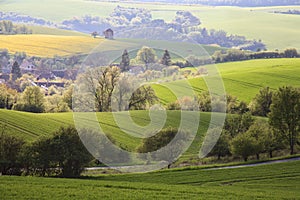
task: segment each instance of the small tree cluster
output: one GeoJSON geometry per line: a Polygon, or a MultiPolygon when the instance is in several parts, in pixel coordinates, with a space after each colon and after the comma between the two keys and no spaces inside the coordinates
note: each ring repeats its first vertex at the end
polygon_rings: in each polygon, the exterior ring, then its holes
{"type": "Polygon", "coordinates": [[[0,172],[4,175],[20,175],[23,170],[23,174],[30,174],[44,176],[53,176],[53,175],[65,177],[78,177],[82,171],[84,166],[93,159],[82,143],[75,128],[71,127],[66,128],[62,127],[52,135],[47,137],[43,137],[30,144],[26,144],[24,140],[10,135],[4,131],[0,134],[0,172]]]}
{"type": "MultiPolygon", "coordinates": [[[[250,113],[237,116],[231,116],[227,117],[224,128],[224,130],[218,142],[212,151],[210,155],[217,155],[219,159],[221,156],[233,154],[234,155],[241,156],[246,162],[250,156],[256,155],[256,159],[260,159],[260,154],[265,153],[269,154],[270,157],[273,157],[273,152],[277,150],[282,150],[288,147],[290,150],[290,154],[295,154],[295,146],[299,144],[300,123],[300,90],[297,88],[286,86],[280,88],[276,91],[272,92],[267,88],[262,89],[253,101],[253,106],[251,110],[254,113],[269,117],[269,122],[262,119],[258,119],[254,120],[250,113]],[[228,147],[230,147],[230,154],[228,151],[228,147]]],[[[207,133],[213,135],[214,129],[211,133],[207,133]]]]}

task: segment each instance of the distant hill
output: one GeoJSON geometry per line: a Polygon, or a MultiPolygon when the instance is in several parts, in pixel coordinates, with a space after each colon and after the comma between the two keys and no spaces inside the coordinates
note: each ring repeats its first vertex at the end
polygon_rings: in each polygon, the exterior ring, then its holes
{"type": "Polygon", "coordinates": [[[188,4],[199,4],[215,6],[233,6],[248,7],[252,7],[271,6],[279,6],[296,5],[300,5],[300,1],[298,0],[139,0],[139,2],[160,2],[169,3],[188,4]]]}

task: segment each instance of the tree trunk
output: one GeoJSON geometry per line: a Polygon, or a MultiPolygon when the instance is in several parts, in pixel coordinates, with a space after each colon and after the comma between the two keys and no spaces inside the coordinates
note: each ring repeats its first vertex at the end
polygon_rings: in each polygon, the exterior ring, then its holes
{"type": "Polygon", "coordinates": [[[260,160],[260,154],[256,154],[257,160],[260,160]]]}
{"type": "Polygon", "coordinates": [[[269,151],[269,157],[272,158],[273,158],[273,156],[272,151],[269,151]]]}
{"type": "Polygon", "coordinates": [[[248,157],[244,157],[244,161],[247,162],[248,161],[248,157]]]}
{"type": "Polygon", "coordinates": [[[294,153],[294,144],[291,144],[290,147],[290,154],[293,155],[294,153]]]}

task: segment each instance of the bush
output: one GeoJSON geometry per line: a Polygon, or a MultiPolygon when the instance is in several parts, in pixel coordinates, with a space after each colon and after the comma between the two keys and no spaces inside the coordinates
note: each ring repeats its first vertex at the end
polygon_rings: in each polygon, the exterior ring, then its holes
{"type": "Polygon", "coordinates": [[[240,156],[245,160],[243,161],[247,161],[249,156],[254,155],[255,155],[260,152],[258,151],[260,150],[258,142],[256,141],[254,137],[247,133],[241,133],[234,138],[233,139],[231,143],[231,152],[235,155],[240,156]]]}
{"type": "Polygon", "coordinates": [[[150,159],[162,161],[163,160],[168,162],[168,163],[172,163],[181,154],[184,147],[186,141],[189,140],[189,135],[187,132],[173,128],[169,127],[160,131],[160,132],[153,136],[143,139],[142,144],[136,149],[140,153],[147,153],[152,152],[151,157],[146,159],[150,159]],[[167,147],[168,144],[172,144],[168,146],[167,147]]]}
{"type": "Polygon", "coordinates": [[[230,143],[231,137],[229,132],[223,130],[222,133],[221,130],[217,128],[214,129],[210,130],[211,131],[206,134],[209,135],[213,138],[211,139],[213,139],[217,137],[219,137],[217,142],[210,153],[208,155],[217,156],[219,160],[222,157],[226,156],[231,155],[230,148],[230,143]],[[220,133],[221,131],[221,133],[220,138],[219,136],[215,134],[220,133]]]}
{"type": "Polygon", "coordinates": [[[29,147],[25,150],[28,156],[25,160],[27,161],[26,165],[28,166],[28,169],[31,173],[43,176],[48,175],[58,175],[64,177],[78,177],[82,171],[84,166],[92,160],[92,157],[85,147],[82,143],[79,137],[75,128],[71,127],[66,128],[62,127],[50,137],[46,138],[42,138],[34,143],[29,147]]]}
{"type": "Polygon", "coordinates": [[[0,135],[0,171],[2,175],[20,175],[21,171],[20,154],[22,148],[25,143],[23,139],[18,138],[14,136],[9,135],[3,130],[1,134],[0,135]]]}

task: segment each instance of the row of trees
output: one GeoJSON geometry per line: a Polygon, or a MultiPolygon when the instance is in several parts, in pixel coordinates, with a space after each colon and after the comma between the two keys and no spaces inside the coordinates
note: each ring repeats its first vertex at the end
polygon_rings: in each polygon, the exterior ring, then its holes
{"type": "Polygon", "coordinates": [[[220,96],[212,96],[207,92],[203,92],[198,95],[194,97],[188,97],[186,96],[174,102],[167,104],[166,108],[169,110],[187,110],[189,111],[198,110],[202,112],[224,112],[232,114],[243,114],[249,111],[249,109],[247,103],[243,101],[239,101],[237,98],[230,95],[220,96]]]}
{"type": "Polygon", "coordinates": [[[245,60],[258,59],[277,58],[296,58],[300,57],[296,49],[292,48],[291,49],[287,49],[283,52],[273,51],[275,52],[269,51],[265,51],[253,53],[254,52],[249,52],[238,50],[216,51],[213,55],[213,59],[216,63],[225,62],[240,61],[245,60]]]}
{"type": "Polygon", "coordinates": [[[172,64],[179,66],[180,68],[201,66],[216,63],[220,63],[229,62],[240,61],[256,59],[283,58],[296,58],[300,57],[299,53],[298,53],[297,49],[291,48],[292,49],[287,49],[282,52],[276,51],[266,51],[252,52],[235,49],[225,50],[221,51],[217,51],[213,54],[211,58],[201,58],[194,56],[191,55],[185,58],[186,62],[177,62],[172,64]]]}

